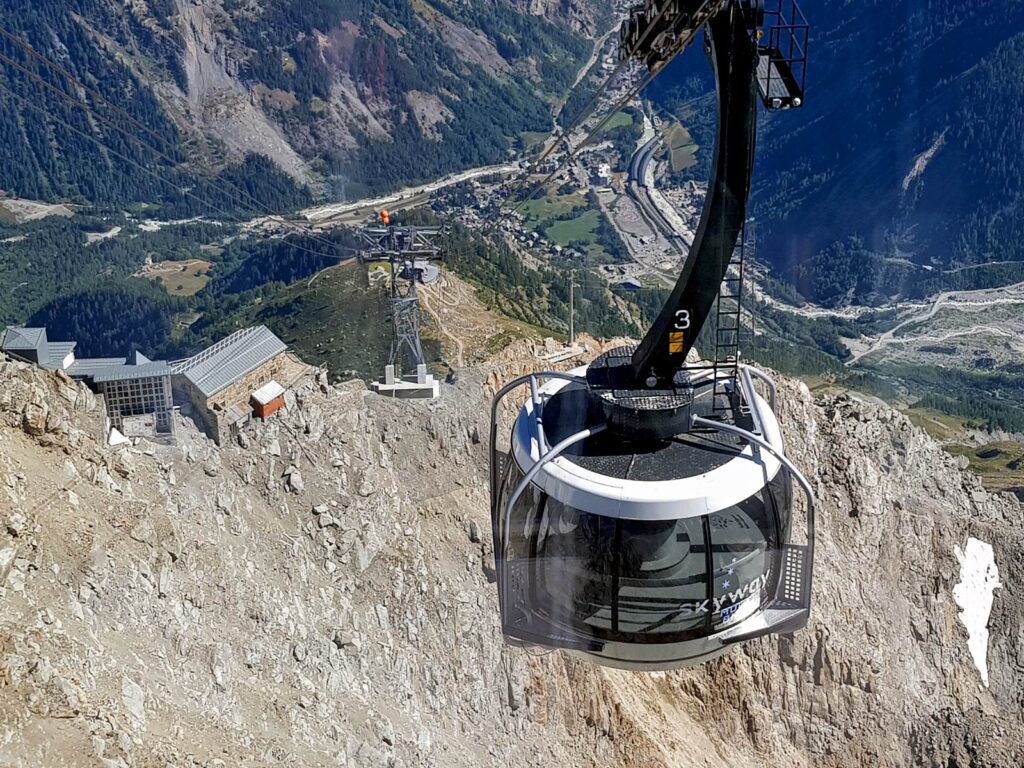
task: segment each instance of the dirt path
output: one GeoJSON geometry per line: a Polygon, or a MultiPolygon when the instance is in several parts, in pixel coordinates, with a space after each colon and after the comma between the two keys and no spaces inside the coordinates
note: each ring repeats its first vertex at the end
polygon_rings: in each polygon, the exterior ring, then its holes
{"type": "MultiPolygon", "coordinates": [[[[451,340],[456,349],[456,367],[460,368],[465,367],[465,345],[463,341],[449,330],[442,318],[440,312],[434,310],[430,305],[430,301],[434,296],[433,287],[425,286],[420,286],[419,291],[421,306],[434,320],[443,336],[451,340]]],[[[439,302],[448,306],[458,306],[449,303],[439,296],[439,302]]]]}

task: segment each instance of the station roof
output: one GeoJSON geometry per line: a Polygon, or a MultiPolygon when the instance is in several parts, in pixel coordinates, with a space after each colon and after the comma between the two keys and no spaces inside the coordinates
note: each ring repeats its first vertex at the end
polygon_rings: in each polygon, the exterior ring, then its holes
{"type": "Polygon", "coordinates": [[[96,374],[108,369],[124,366],[126,362],[125,358],[83,358],[75,361],[68,369],[68,374],[74,377],[90,378],[96,374]]]}
{"type": "Polygon", "coordinates": [[[175,372],[184,376],[208,399],[287,350],[287,345],[264,326],[242,329],[193,357],[173,364],[175,372]]]}
{"type": "Polygon", "coordinates": [[[0,348],[13,351],[21,351],[36,350],[47,343],[46,328],[17,328],[11,327],[6,329],[0,344],[0,348]]]}
{"type": "Polygon", "coordinates": [[[41,356],[39,365],[45,369],[52,370],[63,369],[65,359],[74,351],[77,346],[77,342],[47,342],[45,346],[46,354],[41,356]]]}
{"type": "Polygon", "coordinates": [[[15,356],[24,356],[24,353],[35,352],[35,362],[44,369],[53,370],[63,369],[65,360],[74,350],[77,346],[76,342],[53,342],[48,340],[46,328],[22,328],[8,327],[0,336],[0,349],[9,352],[15,356]]]}
{"type": "Polygon", "coordinates": [[[167,362],[152,362],[140,365],[123,365],[109,368],[97,372],[92,378],[97,383],[134,380],[138,379],[170,376],[175,372],[167,362]]]}

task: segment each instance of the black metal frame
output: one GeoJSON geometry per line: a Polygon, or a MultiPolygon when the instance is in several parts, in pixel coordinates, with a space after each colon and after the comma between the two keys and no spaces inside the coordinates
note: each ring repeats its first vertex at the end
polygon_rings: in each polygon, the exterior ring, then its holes
{"type": "Polygon", "coordinates": [[[729,3],[708,22],[708,45],[717,85],[719,108],[719,124],[712,175],[701,221],[690,252],[673,292],[661,313],[633,355],[630,373],[634,379],[622,389],[673,389],[676,375],[682,369],[717,300],[745,222],[754,161],[758,99],[756,77],[758,58],[756,41],[752,37],[748,16],[737,3],[729,3]]]}

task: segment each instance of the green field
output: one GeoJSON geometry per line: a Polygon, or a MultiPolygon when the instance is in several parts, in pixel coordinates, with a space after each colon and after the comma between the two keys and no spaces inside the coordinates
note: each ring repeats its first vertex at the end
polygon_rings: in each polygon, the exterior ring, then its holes
{"type": "Polygon", "coordinates": [[[547,238],[557,244],[566,246],[573,242],[584,241],[590,244],[596,243],[596,230],[599,225],[602,214],[595,210],[589,210],[575,218],[557,222],[548,227],[545,231],[547,238]]]}
{"type": "Polygon", "coordinates": [[[529,151],[543,144],[551,135],[549,132],[522,132],[520,136],[521,145],[524,151],[529,151]]]}
{"type": "Polygon", "coordinates": [[[986,489],[992,492],[1006,492],[1015,493],[1019,499],[1024,500],[1024,444],[1016,443],[993,443],[981,447],[956,445],[947,446],[946,450],[953,455],[966,457],[970,463],[970,469],[981,476],[986,489]]]}
{"type": "Polygon", "coordinates": [[[946,441],[966,437],[966,429],[963,419],[943,413],[937,410],[922,408],[913,408],[905,411],[905,413],[914,425],[922,429],[937,440],[946,441]]]}
{"type": "Polygon", "coordinates": [[[149,267],[143,272],[143,277],[159,282],[172,296],[192,296],[200,292],[210,281],[209,273],[212,265],[206,261],[198,260],[182,261],[163,261],[149,267]]]}
{"type": "Polygon", "coordinates": [[[620,128],[632,126],[634,123],[633,117],[628,113],[620,111],[611,117],[609,121],[602,130],[605,132],[620,128]]]}
{"type": "Polygon", "coordinates": [[[586,206],[586,198],[578,192],[560,196],[556,191],[551,190],[543,197],[532,200],[522,207],[522,211],[526,217],[528,226],[534,229],[539,229],[554,219],[586,206]]]}

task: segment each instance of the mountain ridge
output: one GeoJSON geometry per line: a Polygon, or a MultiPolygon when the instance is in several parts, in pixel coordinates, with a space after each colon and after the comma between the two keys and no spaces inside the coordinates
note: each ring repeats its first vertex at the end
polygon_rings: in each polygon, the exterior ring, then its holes
{"type": "MultiPolygon", "coordinates": [[[[811,26],[806,101],[801,110],[770,114],[762,119],[751,209],[758,223],[759,255],[808,300],[831,307],[848,303],[882,304],[901,299],[919,299],[947,290],[986,288],[1024,280],[1024,261],[1018,222],[1023,219],[1024,166],[1020,160],[1024,135],[1015,111],[1024,96],[1021,61],[1024,56],[1024,6],[1011,0],[966,5],[948,0],[872,0],[862,3],[803,0],[800,4],[811,26]],[[1008,260],[1013,265],[958,274],[945,271],[1008,260]]],[[[674,64],[650,91],[654,102],[669,110],[681,110],[699,145],[700,170],[706,174],[715,136],[710,100],[692,101],[713,88],[702,54],[693,50],[674,64]]]]}
{"type": "Polygon", "coordinates": [[[271,5],[250,0],[137,0],[120,13],[110,0],[43,1],[33,17],[0,8],[0,25],[18,39],[0,39],[0,84],[16,95],[0,94],[10,113],[0,128],[12,149],[12,167],[0,174],[0,187],[33,199],[81,198],[94,203],[159,202],[170,194],[164,185],[123,178],[127,171],[91,145],[90,137],[143,165],[153,166],[176,182],[204,176],[254,155],[268,157],[295,182],[335,197],[356,192],[385,189],[504,159],[521,130],[551,130],[550,106],[572,82],[589,48],[587,38],[607,17],[607,0],[491,0],[487,14],[475,13],[470,4],[445,0],[434,2],[292,0],[271,5]],[[173,167],[111,128],[90,122],[81,106],[110,119],[114,115],[104,103],[72,87],[17,42],[21,40],[149,127],[179,163],[173,167]],[[78,179],[86,168],[94,168],[97,180],[78,179]]]}
{"type": "Polygon", "coordinates": [[[485,365],[466,368],[437,404],[425,405],[374,397],[357,381],[332,387],[321,377],[290,393],[283,418],[246,430],[236,444],[218,449],[181,422],[176,449],[143,445],[113,450],[97,441],[102,413],[93,395],[59,376],[0,359],[0,579],[3,587],[0,720],[14,725],[0,755],[26,764],[77,765],[84,754],[111,768],[142,764],[460,765],[660,768],[694,763],[712,768],[787,765],[837,768],[906,766],[1002,768],[1020,761],[1024,698],[1018,682],[1024,641],[1015,630],[1024,614],[1019,506],[1008,497],[989,495],[925,434],[888,408],[847,396],[813,399],[804,385],[780,380],[781,416],[791,457],[810,477],[819,497],[819,555],[811,626],[797,635],[760,640],[696,670],[643,676],[600,669],[559,653],[536,658],[503,645],[498,624],[486,492],[486,398],[496,384],[532,367],[543,349],[521,341],[485,365]],[[1002,585],[994,594],[988,649],[989,688],[982,687],[953,598],[964,575],[955,557],[971,537],[992,543],[1002,585]]]}

